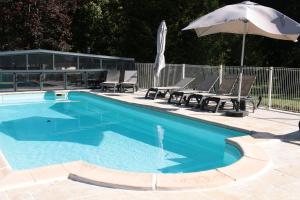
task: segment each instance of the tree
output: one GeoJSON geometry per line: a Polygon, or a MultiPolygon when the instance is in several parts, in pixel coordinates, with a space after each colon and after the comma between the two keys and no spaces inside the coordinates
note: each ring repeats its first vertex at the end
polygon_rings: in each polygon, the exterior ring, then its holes
{"type": "MultiPolygon", "coordinates": [[[[0,1],[0,50],[7,50],[42,48],[58,50],[69,50],[86,52],[89,47],[92,53],[133,57],[139,62],[154,62],[156,51],[156,35],[158,26],[162,20],[166,21],[168,29],[165,55],[167,63],[181,63],[217,65],[221,64],[232,65],[240,65],[242,35],[226,34],[217,34],[198,38],[193,31],[182,31],[191,21],[227,4],[240,3],[236,0],[149,0],[145,1],[137,0],[14,0],[14,1],[0,1]]],[[[298,67],[300,60],[300,47],[298,43],[275,40],[259,36],[248,35],[247,39],[245,64],[255,66],[281,66],[298,67]]],[[[294,19],[300,22],[300,3],[296,0],[289,0],[289,6],[286,6],[286,1],[282,0],[275,1],[257,0],[257,3],[275,8],[294,19]]]]}
{"type": "Polygon", "coordinates": [[[191,0],[187,1],[179,0],[163,0],[165,1],[155,0],[144,1],[134,0],[129,1],[125,0],[122,0],[121,3],[123,7],[123,15],[126,20],[123,29],[123,39],[121,44],[122,52],[128,56],[133,57],[142,62],[154,62],[156,51],[156,34],[158,26],[162,20],[165,20],[168,28],[166,47],[166,61],[170,63],[179,62],[188,62],[192,63],[199,62],[206,62],[205,58],[205,46],[203,49],[204,42],[197,39],[193,33],[184,33],[180,30],[189,22],[202,14],[206,11],[218,7],[218,2],[214,0],[213,1],[203,0],[191,0]],[[188,53],[192,51],[194,56],[188,53]]]}
{"type": "Polygon", "coordinates": [[[120,15],[120,11],[122,8],[118,0],[90,0],[84,2],[79,8],[76,12],[74,18],[72,26],[73,34],[73,50],[77,51],[86,52],[89,47],[92,53],[116,55],[120,54],[120,49],[119,45],[121,37],[119,37],[122,24],[122,16],[120,15]]]}
{"type": "Polygon", "coordinates": [[[2,17],[0,19],[0,47],[2,50],[25,49],[30,49],[41,48],[61,50],[66,50],[70,49],[70,40],[72,36],[70,28],[72,18],[72,14],[75,10],[77,5],[77,1],[69,0],[16,0],[10,1],[1,2],[0,12],[2,13],[2,17]]]}

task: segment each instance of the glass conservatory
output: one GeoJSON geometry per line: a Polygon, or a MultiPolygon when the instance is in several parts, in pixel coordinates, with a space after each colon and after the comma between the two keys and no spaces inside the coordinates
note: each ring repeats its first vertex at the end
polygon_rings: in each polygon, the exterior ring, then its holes
{"type": "Polygon", "coordinates": [[[66,52],[38,49],[36,50],[8,51],[4,52],[0,52],[0,91],[13,91],[36,90],[70,89],[81,88],[87,88],[94,87],[96,82],[104,81],[107,70],[131,70],[135,68],[134,62],[133,58],[118,57],[101,55],[66,52]]]}

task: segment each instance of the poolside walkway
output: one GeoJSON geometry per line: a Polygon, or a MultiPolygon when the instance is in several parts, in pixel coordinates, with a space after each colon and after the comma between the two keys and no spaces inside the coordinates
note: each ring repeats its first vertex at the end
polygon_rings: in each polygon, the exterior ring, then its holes
{"type": "Polygon", "coordinates": [[[201,190],[171,191],[135,191],[105,188],[81,183],[66,179],[52,182],[0,192],[0,199],[6,200],[17,199],[86,199],[90,200],[97,199],[144,199],[148,200],[153,199],[220,199],[257,199],[261,200],[268,199],[300,199],[300,195],[299,191],[300,185],[300,134],[298,131],[298,122],[300,119],[300,115],[266,110],[260,109],[244,118],[234,118],[226,117],[220,114],[196,111],[188,108],[165,104],[165,100],[144,100],[144,92],[139,92],[133,95],[131,94],[100,94],[113,98],[133,103],[145,105],[182,115],[191,116],[198,119],[221,124],[225,126],[232,126],[238,129],[248,130],[252,137],[255,144],[263,149],[268,155],[272,161],[268,168],[261,173],[253,177],[216,188],[201,190]]]}

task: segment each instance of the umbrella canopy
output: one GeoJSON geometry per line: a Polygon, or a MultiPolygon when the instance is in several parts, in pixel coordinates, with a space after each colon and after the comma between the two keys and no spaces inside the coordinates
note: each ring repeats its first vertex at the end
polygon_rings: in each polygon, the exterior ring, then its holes
{"type": "Polygon", "coordinates": [[[246,34],[259,35],[267,37],[276,39],[296,41],[299,36],[300,32],[300,24],[278,11],[268,7],[262,6],[258,4],[248,1],[242,2],[242,3],[225,6],[197,19],[189,24],[184,30],[194,29],[199,37],[212,34],[219,33],[228,33],[243,34],[243,40],[241,60],[241,66],[239,82],[239,96],[238,100],[240,101],[240,97],[242,80],[242,71],[244,63],[244,56],[245,38],[246,34]]]}
{"type": "Polygon", "coordinates": [[[158,83],[160,71],[165,67],[165,59],[164,55],[166,40],[167,29],[165,21],[162,21],[159,26],[157,33],[157,53],[154,66],[154,73],[156,82],[155,85],[159,84],[158,83]]]}

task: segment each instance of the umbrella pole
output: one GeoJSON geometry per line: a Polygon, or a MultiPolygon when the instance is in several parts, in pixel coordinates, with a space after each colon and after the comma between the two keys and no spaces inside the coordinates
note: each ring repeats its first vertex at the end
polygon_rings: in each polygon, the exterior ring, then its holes
{"type": "Polygon", "coordinates": [[[242,45],[241,62],[239,73],[239,77],[238,94],[238,99],[237,106],[236,110],[239,111],[240,109],[240,103],[241,95],[242,79],[243,75],[244,59],[245,46],[245,42],[247,31],[247,22],[244,22],[244,31],[242,45]]]}

